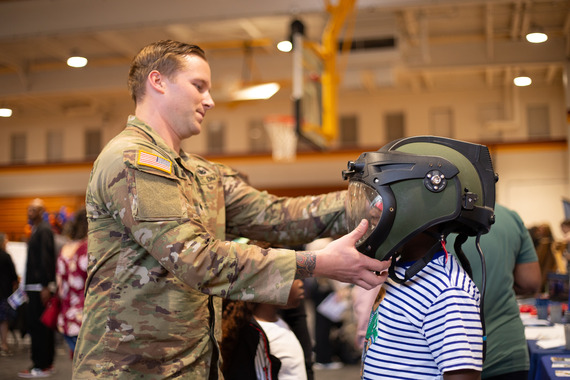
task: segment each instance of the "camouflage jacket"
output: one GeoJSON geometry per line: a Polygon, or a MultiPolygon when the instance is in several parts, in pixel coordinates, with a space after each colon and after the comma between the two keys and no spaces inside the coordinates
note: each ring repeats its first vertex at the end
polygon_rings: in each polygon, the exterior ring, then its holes
{"type": "Polygon", "coordinates": [[[218,342],[221,338],[221,300],[225,298],[285,304],[295,275],[296,265],[294,252],[286,249],[267,249],[225,240],[227,234],[275,243],[294,244],[310,241],[321,236],[336,236],[346,233],[344,210],[344,192],[296,198],[280,198],[252,188],[232,169],[183,152],[175,153],[149,126],[131,116],[126,128],[106,146],[94,164],[87,190],[86,201],[89,223],[88,245],[89,261],[84,317],[74,356],[73,378],[134,378],[147,379],[179,377],[197,379],[220,378],[218,342]]]}

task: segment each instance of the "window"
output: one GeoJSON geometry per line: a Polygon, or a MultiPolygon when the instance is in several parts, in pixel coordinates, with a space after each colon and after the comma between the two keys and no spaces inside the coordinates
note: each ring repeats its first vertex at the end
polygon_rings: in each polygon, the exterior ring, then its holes
{"type": "Polygon", "coordinates": [[[224,141],[225,139],[225,126],[222,122],[218,121],[214,121],[209,123],[206,129],[207,133],[207,150],[209,154],[220,154],[224,153],[225,147],[224,141]]]}
{"type": "Polygon", "coordinates": [[[47,155],[47,162],[61,162],[63,159],[63,131],[48,131],[47,136],[47,142],[46,140],[47,145],[46,149],[47,155]]]}
{"type": "Polygon", "coordinates": [[[501,103],[487,103],[479,106],[478,113],[478,117],[482,127],[479,132],[480,138],[485,140],[502,139],[504,133],[502,129],[507,122],[505,114],[505,106],[501,103]]]}
{"type": "Polygon", "coordinates": [[[549,112],[548,105],[544,104],[538,105],[529,105],[527,108],[527,115],[528,133],[529,137],[550,137],[550,127],[549,112]]]}
{"type": "Polygon", "coordinates": [[[489,103],[487,104],[482,104],[479,108],[478,113],[481,124],[484,125],[487,123],[497,121],[505,121],[505,112],[503,104],[499,103],[489,103]]]}
{"type": "Polygon", "coordinates": [[[25,133],[13,133],[10,138],[10,159],[12,163],[25,163],[27,156],[27,137],[25,133]]]}
{"type": "Polygon", "coordinates": [[[339,142],[341,147],[353,147],[358,145],[358,119],[356,115],[348,115],[340,117],[339,128],[339,142]]]}
{"type": "Polygon", "coordinates": [[[388,142],[401,138],[405,137],[405,120],[403,112],[395,112],[386,114],[384,118],[385,122],[386,136],[388,142]]]}
{"type": "Polygon", "coordinates": [[[435,108],[430,111],[430,132],[432,135],[453,138],[453,112],[451,108],[435,108]]]}
{"type": "Polygon", "coordinates": [[[255,119],[250,121],[249,126],[248,133],[249,147],[249,151],[253,153],[265,153],[271,151],[271,142],[269,138],[268,134],[261,119],[255,119]]]}
{"type": "Polygon", "coordinates": [[[101,150],[102,146],[102,139],[100,130],[85,130],[85,158],[88,160],[92,160],[96,158],[99,154],[101,150]]]}

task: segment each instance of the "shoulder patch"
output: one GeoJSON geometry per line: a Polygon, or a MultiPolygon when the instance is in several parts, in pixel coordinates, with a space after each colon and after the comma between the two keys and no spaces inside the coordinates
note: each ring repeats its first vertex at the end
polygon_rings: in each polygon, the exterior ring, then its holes
{"type": "Polygon", "coordinates": [[[172,162],[169,160],[155,154],[154,154],[140,150],[137,155],[137,164],[152,167],[171,174],[172,168],[172,162]]]}

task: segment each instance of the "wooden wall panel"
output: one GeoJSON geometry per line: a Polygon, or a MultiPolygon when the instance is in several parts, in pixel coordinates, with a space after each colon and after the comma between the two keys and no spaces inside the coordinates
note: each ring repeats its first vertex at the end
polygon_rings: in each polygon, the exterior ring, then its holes
{"type": "MultiPolygon", "coordinates": [[[[12,198],[0,198],[0,231],[6,233],[11,241],[25,241],[27,238],[27,207],[34,197],[14,197],[12,198]]],[[[55,196],[44,196],[40,198],[44,200],[46,207],[46,211],[51,214],[59,212],[62,207],[66,207],[69,212],[74,212],[85,204],[85,197],[81,195],[57,195],[55,196]]]]}
{"type": "MultiPolygon", "coordinates": [[[[8,236],[10,241],[23,241],[27,240],[27,207],[34,197],[16,197],[12,198],[0,198],[0,232],[5,232],[8,236]]],[[[57,196],[45,196],[41,197],[44,201],[46,205],[46,211],[51,214],[59,212],[62,207],[66,207],[69,212],[74,212],[84,205],[85,198],[81,195],[59,195],[57,196]]],[[[276,188],[266,189],[271,193],[280,196],[316,195],[345,189],[332,186],[315,186],[304,188],[276,188]]]]}

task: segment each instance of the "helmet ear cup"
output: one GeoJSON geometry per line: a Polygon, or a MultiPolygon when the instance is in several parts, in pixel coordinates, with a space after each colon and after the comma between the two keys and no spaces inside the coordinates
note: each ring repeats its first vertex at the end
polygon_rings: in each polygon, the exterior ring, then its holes
{"type": "Polygon", "coordinates": [[[393,141],[379,150],[404,152],[421,155],[432,155],[444,158],[452,162],[459,170],[457,177],[461,184],[462,191],[460,207],[460,212],[454,220],[447,223],[445,230],[452,232],[464,233],[472,237],[480,233],[487,233],[494,222],[495,187],[498,177],[494,171],[490,154],[488,148],[482,145],[446,138],[434,136],[417,136],[393,141]]]}
{"type": "Polygon", "coordinates": [[[456,177],[448,180],[445,191],[435,193],[428,190],[425,186],[422,179],[414,179],[395,183],[391,185],[391,191],[394,195],[398,207],[392,222],[389,234],[383,239],[381,244],[377,246],[374,257],[381,260],[385,260],[389,258],[413,237],[435,225],[447,220],[453,219],[459,215],[458,205],[461,191],[459,182],[456,177]]]}

